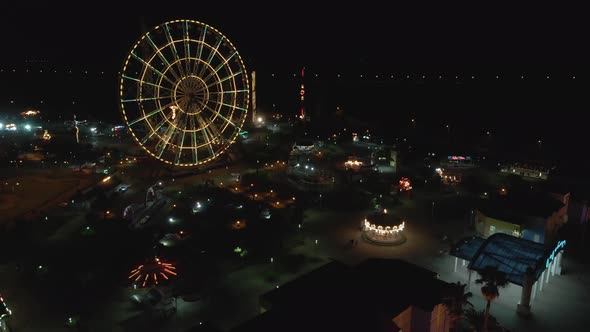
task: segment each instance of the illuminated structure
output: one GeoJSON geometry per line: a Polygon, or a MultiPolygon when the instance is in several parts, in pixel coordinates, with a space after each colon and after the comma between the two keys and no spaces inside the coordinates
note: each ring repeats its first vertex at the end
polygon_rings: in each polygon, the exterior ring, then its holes
{"type": "Polygon", "coordinates": [[[527,163],[514,163],[502,165],[500,172],[504,173],[517,175],[523,177],[547,180],[552,168],[536,163],[529,162],[527,163]]]}
{"type": "Polygon", "coordinates": [[[257,107],[256,100],[256,72],[254,71],[253,70],[251,74],[252,88],[252,123],[254,123],[257,121],[256,112],[257,107]]]}
{"type": "Polygon", "coordinates": [[[483,237],[489,237],[497,233],[504,233],[539,243],[552,244],[559,236],[559,230],[567,223],[570,193],[566,193],[560,197],[548,193],[538,192],[523,194],[515,192],[484,200],[473,212],[473,220],[476,232],[483,237]]]}
{"type": "Polygon", "coordinates": [[[293,144],[290,153],[291,155],[300,154],[309,154],[314,152],[316,148],[315,146],[315,142],[313,140],[305,139],[301,139],[293,144]]]}
{"type": "Polygon", "coordinates": [[[168,281],[172,277],[177,276],[176,269],[172,264],[163,262],[156,256],[154,259],[145,264],[140,265],[131,271],[128,279],[133,281],[134,285],[138,287],[147,287],[160,284],[160,283],[168,281]]]}
{"type": "Polygon", "coordinates": [[[345,162],[344,163],[344,169],[348,171],[361,172],[371,172],[375,170],[374,167],[375,166],[371,159],[365,158],[360,158],[353,156],[349,156],[347,161],[345,162]]]}
{"type": "Polygon", "coordinates": [[[413,189],[413,188],[409,179],[405,177],[402,177],[399,181],[399,190],[402,191],[409,191],[413,189]]]}
{"type": "Polygon", "coordinates": [[[49,130],[44,130],[44,132],[42,138],[43,140],[47,141],[51,140],[51,136],[48,131],[49,130]]]}
{"type": "Polygon", "coordinates": [[[467,261],[468,280],[467,284],[471,286],[472,271],[480,272],[490,266],[494,266],[499,271],[504,273],[508,282],[522,287],[521,299],[517,305],[517,312],[526,315],[531,314],[531,304],[538,295],[542,294],[543,288],[548,286],[550,276],[561,275],[562,271],[562,261],[563,251],[566,244],[565,240],[556,241],[549,244],[543,244],[507,234],[496,233],[486,239],[481,237],[475,236],[464,238],[455,243],[450,251],[450,255],[455,257],[454,262],[454,272],[457,272],[459,258],[462,262],[463,267],[467,261]]]}
{"type": "Polygon", "coordinates": [[[355,159],[350,159],[344,163],[345,167],[348,168],[358,168],[362,166],[363,164],[363,162],[355,159]]]}
{"type": "Polygon", "coordinates": [[[157,26],[142,36],[135,44],[124,62],[120,78],[120,105],[123,117],[132,136],[150,156],[171,165],[189,167],[208,163],[220,157],[234,142],[241,131],[247,115],[250,94],[248,76],[244,63],[233,44],[218,30],[206,24],[191,20],[175,20],[157,26]]]}
{"type": "MultiPolygon", "coordinates": [[[[451,171],[450,172],[444,169],[440,168],[436,168],[435,171],[440,177],[443,184],[452,185],[462,182],[462,177],[461,173],[458,173],[451,171]]],[[[504,195],[504,192],[500,193],[504,195]]]]}
{"type": "Polygon", "coordinates": [[[76,120],[76,116],[74,113],[74,118],[73,123],[76,131],[75,132],[76,139],[76,143],[79,143],[79,134],[78,121],[76,120]]]}
{"type": "Polygon", "coordinates": [[[305,87],[304,83],[305,73],[305,68],[304,66],[301,70],[301,81],[299,93],[300,97],[300,108],[298,117],[302,120],[309,120],[309,119],[306,113],[305,104],[305,87]]]}
{"type": "Polygon", "coordinates": [[[460,155],[458,156],[454,155],[452,156],[447,156],[446,160],[441,160],[441,165],[448,168],[472,168],[477,166],[474,160],[471,156],[464,156],[460,155]]]}
{"type": "Polygon", "coordinates": [[[36,110],[28,110],[20,113],[23,117],[32,117],[36,116],[40,114],[40,111],[36,110]]]}
{"type": "Polygon", "coordinates": [[[3,320],[8,317],[12,314],[11,310],[9,309],[3,298],[1,294],[0,295],[0,320],[3,320]]]}
{"type": "Polygon", "coordinates": [[[405,222],[400,220],[390,213],[387,213],[387,209],[375,212],[371,214],[364,219],[362,224],[363,238],[374,243],[386,245],[395,245],[405,242],[405,237],[402,233],[405,227],[405,222]]]}
{"type": "Polygon", "coordinates": [[[231,223],[230,226],[231,229],[234,230],[240,230],[244,229],[247,225],[246,221],[242,220],[236,220],[236,221],[231,223]]]}

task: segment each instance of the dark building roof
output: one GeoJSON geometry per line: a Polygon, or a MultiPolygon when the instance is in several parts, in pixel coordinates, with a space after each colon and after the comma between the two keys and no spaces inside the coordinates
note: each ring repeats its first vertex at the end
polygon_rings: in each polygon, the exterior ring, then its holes
{"type": "Polygon", "coordinates": [[[563,183],[561,183],[554,181],[544,181],[546,182],[541,182],[537,184],[535,184],[535,186],[544,191],[550,193],[564,195],[570,192],[569,186],[563,183]]]}
{"type": "Polygon", "coordinates": [[[487,239],[481,237],[475,236],[470,237],[464,238],[460,240],[455,244],[453,246],[450,252],[450,255],[469,261],[474,257],[476,253],[482,245],[487,239]]]}
{"type": "Polygon", "coordinates": [[[538,279],[547,266],[551,256],[554,255],[553,248],[547,249],[544,244],[539,243],[502,233],[497,233],[487,238],[471,237],[463,239],[457,242],[450,252],[451,255],[470,261],[468,268],[479,272],[488,266],[492,266],[505,273],[509,282],[522,286],[523,279],[526,271],[529,266],[533,271],[534,281],[538,279]]]}
{"type": "Polygon", "coordinates": [[[318,330],[337,331],[398,331],[392,319],[410,306],[415,306],[428,311],[441,302],[441,298],[449,284],[436,278],[436,273],[398,259],[370,259],[354,267],[350,267],[338,262],[331,262],[299,278],[285,284],[261,296],[261,305],[268,311],[231,331],[237,332],[250,331],[314,331],[318,330]]]}
{"type": "Polygon", "coordinates": [[[531,218],[537,217],[546,218],[550,216],[564,206],[562,202],[547,193],[541,192],[533,192],[529,193],[512,193],[506,196],[502,196],[491,198],[483,202],[477,209],[487,216],[500,220],[522,225],[526,223],[531,218]]]}
{"type": "Polygon", "coordinates": [[[222,330],[210,324],[210,323],[205,322],[203,323],[198,323],[194,326],[184,331],[187,332],[222,332],[222,330]]]}

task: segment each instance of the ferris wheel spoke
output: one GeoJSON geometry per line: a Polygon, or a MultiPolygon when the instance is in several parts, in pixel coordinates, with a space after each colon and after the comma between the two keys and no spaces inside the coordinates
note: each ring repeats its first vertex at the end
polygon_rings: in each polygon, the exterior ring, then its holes
{"type": "Polygon", "coordinates": [[[234,56],[238,54],[238,53],[236,50],[232,55],[223,61],[220,65],[218,65],[216,69],[206,77],[203,81],[207,82],[214,76],[218,73],[220,69],[224,67],[234,56]]]}
{"type": "Polygon", "coordinates": [[[215,110],[209,106],[205,104],[205,108],[212,112],[214,116],[218,116],[229,124],[230,124],[234,127],[241,130],[242,128],[235,124],[235,123],[228,119],[224,116],[219,111],[215,110]]]}
{"type": "Polygon", "coordinates": [[[196,164],[197,162],[198,164],[198,156],[197,137],[197,132],[195,124],[195,120],[193,116],[189,118],[189,123],[191,123],[192,137],[191,136],[192,142],[192,153],[196,164]]]}
{"type": "Polygon", "coordinates": [[[169,90],[167,91],[173,92],[173,90],[165,87],[164,86],[155,84],[150,82],[144,81],[140,79],[131,77],[130,76],[122,75],[123,78],[126,79],[134,81],[139,83],[149,85],[160,89],[169,90]]]}
{"type": "Polygon", "coordinates": [[[175,58],[174,62],[179,71],[181,76],[186,76],[186,73],[182,70],[182,66],[178,65],[179,64],[181,59],[180,58],[178,54],[178,51],[175,44],[175,41],[171,35],[169,28],[168,23],[164,23],[164,29],[167,41],[169,46],[172,50],[175,58]]]}
{"type": "Polygon", "coordinates": [[[155,51],[160,59],[164,62],[172,75],[177,81],[179,80],[179,76],[178,75],[172,68],[173,68],[170,63],[155,44],[149,35],[148,33],[146,36],[151,46],[155,51]]]}
{"type": "Polygon", "coordinates": [[[208,100],[219,105],[225,106],[228,107],[235,109],[238,109],[246,112],[247,110],[248,109],[244,108],[234,105],[228,104],[218,101],[214,99],[212,99],[208,100]]]}
{"type": "Polygon", "coordinates": [[[169,99],[172,97],[170,96],[162,96],[160,97],[152,97],[142,98],[130,99],[126,99],[122,100],[123,103],[134,102],[138,102],[156,100],[169,99]]]}
{"type": "Polygon", "coordinates": [[[166,121],[169,122],[169,125],[162,136],[159,136],[160,140],[156,146],[156,149],[160,151],[158,151],[158,158],[160,158],[171,140],[175,130],[179,128],[177,125],[181,116],[174,118],[171,112],[172,121],[170,121],[170,118],[166,117],[158,127],[155,131],[159,130],[166,121]]]}
{"type": "Polygon", "coordinates": [[[247,89],[241,89],[237,90],[233,90],[217,92],[210,92],[208,93],[212,95],[221,94],[227,94],[242,93],[249,92],[249,90],[247,89]]]}
{"type": "MultiPolygon", "coordinates": [[[[179,139],[176,145],[178,148],[178,153],[175,157],[174,163],[177,165],[180,164],[180,158],[182,157],[182,153],[185,149],[184,144],[184,139],[186,135],[187,123],[189,119],[189,117],[187,116],[183,116],[183,124],[178,128],[182,128],[182,134],[178,135],[179,139]]],[[[181,122],[179,119],[179,123],[181,122]]]]}
{"type": "Polygon", "coordinates": [[[168,23],[165,23],[164,26],[165,35],[169,46],[170,44],[171,46],[171,48],[175,57],[175,61],[179,61],[180,59],[175,45],[174,40],[171,35],[169,28],[168,23]]]}
{"type": "Polygon", "coordinates": [[[203,44],[204,46],[208,26],[205,26],[201,33],[200,40],[200,42],[198,43],[196,55],[195,64],[194,69],[190,72],[193,74],[197,74],[197,70],[199,65],[199,61],[198,60],[202,58],[203,44]]]}
{"type": "Polygon", "coordinates": [[[175,159],[175,163],[177,166],[180,162],[180,160],[184,147],[184,141],[186,132],[183,130],[181,135],[178,154],[177,154],[175,159]]]}
{"type": "Polygon", "coordinates": [[[207,84],[207,88],[209,88],[217,84],[220,84],[239,75],[243,73],[242,71],[238,71],[240,72],[233,73],[230,75],[208,85],[207,84]]]}
{"type": "Polygon", "coordinates": [[[225,130],[225,126],[221,132],[217,126],[212,119],[206,128],[209,132],[210,136],[213,137],[213,141],[219,140],[223,142],[221,143],[226,143],[225,137],[223,137],[221,133],[225,130]]]}
{"type": "MultiPolygon", "coordinates": [[[[167,116],[165,114],[164,117],[158,124],[155,128],[151,126],[151,125],[148,121],[148,126],[151,130],[151,132],[148,136],[143,139],[142,144],[142,145],[146,143],[154,134],[157,134],[157,131],[167,122],[169,122],[169,120],[167,116]]],[[[167,106],[161,108],[161,111],[167,107],[167,106]]],[[[161,138],[158,134],[157,136],[161,138]]]]}
{"type": "Polygon", "coordinates": [[[173,105],[174,103],[175,102],[171,102],[147,114],[146,114],[140,118],[137,119],[133,121],[129,122],[129,126],[131,126],[139,122],[143,121],[160,112],[163,112],[164,109],[173,105]]]}
{"type": "Polygon", "coordinates": [[[211,121],[209,127],[215,138],[216,139],[218,139],[224,143],[225,143],[225,139],[221,134],[221,133],[213,121],[211,121]]]}
{"type": "Polygon", "coordinates": [[[219,46],[220,46],[224,39],[223,35],[219,40],[214,49],[210,50],[209,56],[207,60],[199,72],[198,76],[201,77],[203,76],[203,72],[205,68],[210,67],[211,67],[211,62],[218,51],[219,46]]]}
{"type": "Polygon", "coordinates": [[[215,153],[212,146],[213,143],[208,133],[208,129],[207,129],[209,124],[204,120],[200,114],[197,114],[196,117],[199,124],[200,129],[203,134],[206,143],[210,151],[211,155],[211,157],[215,157],[215,153]]]}
{"type": "MultiPolygon", "coordinates": [[[[155,128],[151,127],[151,125],[149,126],[151,130],[151,133],[143,139],[142,144],[142,145],[146,144],[146,143],[153,135],[157,134],[157,131],[168,121],[167,118],[164,118],[155,128]]],[[[157,136],[161,138],[158,134],[157,136]]]]}
{"type": "Polygon", "coordinates": [[[186,110],[188,106],[188,104],[190,100],[188,97],[183,97],[177,101],[178,103],[178,105],[181,109],[186,110]]]}
{"type": "Polygon", "coordinates": [[[176,128],[176,126],[172,124],[170,124],[166,129],[163,135],[163,140],[160,141],[159,149],[158,154],[158,158],[162,158],[161,157],[163,153],[166,149],[169,144],[169,143],[176,128]]]}
{"type": "Polygon", "coordinates": [[[152,66],[151,64],[147,62],[143,59],[137,55],[133,52],[130,53],[139,61],[142,62],[145,66],[149,68],[156,73],[162,78],[165,79],[174,86],[176,84],[172,80],[152,66]]]}
{"type": "Polygon", "coordinates": [[[184,33],[184,37],[183,42],[184,46],[186,63],[185,62],[186,68],[186,73],[190,73],[191,64],[190,63],[190,53],[191,55],[190,48],[190,38],[188,28],[189,28],[187,20],[183,26],[184,33]]]}

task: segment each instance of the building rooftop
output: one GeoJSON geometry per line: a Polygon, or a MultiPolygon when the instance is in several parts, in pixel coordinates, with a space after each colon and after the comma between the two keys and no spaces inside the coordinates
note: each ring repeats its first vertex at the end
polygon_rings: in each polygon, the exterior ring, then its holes
{"type": "Polygon", "coordinates": [[[398,259],[370,259],[352,267],[336,262],[331,262],[301,277],[272,290],[261,296],[261,306],[269,311],[237,327],[233,332],[252,331],[312,331],[319,330],[342,331],[398,331],[392,319],[410,306],[415,306],[428,311],[441,302],[441,298],[449,284],[436,278],[436,273],[398,259]]]}
{"type": "Polygon", "coordinates": [[[184,331],[187,332],[221,332],[222,330],[214,326],[207,322],[203,322],[205,323],[198,323],[194,326],[184,331]]]}
{"type": "Polygon", "coordinates": [[[554,197],[544,192],[520,193],[513,192],[508,195],[490,198],[478,206],[478,210],[487,216],[500,220],[507,221],[517,224],[523,225],[532,217],[538,217],[547,218],[565,205],[554,197]]]}
{"type": "Polygon", "coordinates": [[[535,185],[537,186],[542,190],[549,193],[564,195],[570,192],[570,190],[567,185],[553,181],[549,181],[545,182],[541,182],[535,185]]]}
{"type": "Polygon", "coordinates": [[[517,162],[513,162],[504,164],[503,167],[508,169],[511,168],[515,168],[526,169],[534,171],[543,172],[548,172],[556,168],[555,167],[549,165],[545,162],[541,161],[519,161],[517,162]]]}
{"type": "Polygon", "coordinates": [[[450,252],[451,255],[465,260],[470,261],[474,257],[476,253],[482,245],[486,240],[485,238],[477,236],[473,236],[471,237],[463,238],[456,243],[452,248],[450,252]]]}
{"type": "Polygon", "coordinates": [[[501,233],[497,233],[486,239],[478,237],[471,237],[460,240],[453,247],[450,252],[450,255],[470,261],[468,268],[479,272],[488,266],[493,266],[506,274],[508,281],[514,284],[522,286],[523,278],[528,267],[532,268],[535,282],[538,279],[547,266],[547,263],[553,252],[553,248],[547,249],[543,244],[517,237],[501,233]]]}

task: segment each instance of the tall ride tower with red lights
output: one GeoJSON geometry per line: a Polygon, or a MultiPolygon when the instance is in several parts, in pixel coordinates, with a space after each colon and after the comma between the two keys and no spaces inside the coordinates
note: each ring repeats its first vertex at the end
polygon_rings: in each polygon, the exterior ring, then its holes
{"type": "Polygon", "coordinates": [[[299,112],[298,118],[302,120],[303,121],[310,121],[309,117],[306,113],[305,102],[305,93],[306,95],[304,79],[305,81],[305,68],[304,66],[301,70],[301,80],[299,93],[300,97],[300,101],[299,112]]]}

